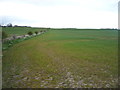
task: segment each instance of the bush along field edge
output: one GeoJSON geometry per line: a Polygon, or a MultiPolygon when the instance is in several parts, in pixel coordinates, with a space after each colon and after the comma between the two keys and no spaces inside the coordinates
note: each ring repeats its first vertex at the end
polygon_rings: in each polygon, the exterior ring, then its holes
{"type": "Polygon", "coordinates": [[[2,31],[2,49],[3,51],[8,49],[10,47],[17,43],[21,42],[22,41],[27,40],[31,38],[35,37],[44,33],[48,31],[49,30],[40,30],[42,31],[37,32],[39,31],[35,31],[35,33],[34,33],[30,31],[25,35],[20,35],[18,36],[14,35],[10,37],[7,37],[7,36],[6,32],[2,31]]]}

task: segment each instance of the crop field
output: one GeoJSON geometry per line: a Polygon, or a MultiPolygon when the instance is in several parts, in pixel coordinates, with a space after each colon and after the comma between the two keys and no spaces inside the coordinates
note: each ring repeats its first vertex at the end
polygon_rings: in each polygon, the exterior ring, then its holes
{"type": "MultiPolygon", "coordinates": [[[[14,87],[21,88],[71,88],[75,87],[82,88],[90,88],[94,87],[99,88],[97,87],[108,88],[116,88],[118,83],[118,31],[116,30],[71,30],[73,29],[67,30],[63,29],[59,30],[53,30],[53,29],[43,34],[21,42],[14,45],[8,49],[4,51],[3,52],[2,62],[3,78],[3,88],[16,88],[14,87]]],[[[11,34],[13,34],[13,33],[9,31],[5,31],[11,34]]],[[[18,31],[14,31],[15,34],[18,31]]]]}

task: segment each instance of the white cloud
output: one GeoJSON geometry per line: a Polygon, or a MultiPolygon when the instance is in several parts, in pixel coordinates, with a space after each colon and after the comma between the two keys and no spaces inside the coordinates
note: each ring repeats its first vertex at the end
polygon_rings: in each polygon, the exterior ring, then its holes
{"type": "Polygon", "coordinates": [[[84,28],[117,28],[117,19],[118,21],[117,12],[117,4],[118,0],[1,0],[0,7],[1,14],[0,16],[10,16],[14,18],[13,22],[14,24],[27,25],[45,27],[66,27],[71,28],[69,27],[84,28]]]}

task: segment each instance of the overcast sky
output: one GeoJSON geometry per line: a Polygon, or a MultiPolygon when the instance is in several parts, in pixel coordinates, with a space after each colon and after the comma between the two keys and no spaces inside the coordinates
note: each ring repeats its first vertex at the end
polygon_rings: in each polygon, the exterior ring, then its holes
{"type": "Polygon", "coordinates": [[[19,25],[23,25],[39,27],[44,27],[63,28],[117,28],[118,26],[118,1],[120,0],[0,0],[0,17],[2,17],[2,21],[4,24],[9,23],[11,23],[19,25]]]}

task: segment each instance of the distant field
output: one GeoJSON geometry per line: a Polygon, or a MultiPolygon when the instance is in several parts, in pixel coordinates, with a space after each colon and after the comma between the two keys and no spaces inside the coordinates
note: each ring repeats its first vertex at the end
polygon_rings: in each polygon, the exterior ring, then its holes
{"type": "MultiPolygon", "coordinates": [[[[62,87],[60,88],[67,87],[100,87],[108,87],[112,88],[113,87],[117,87],[118,63],[118,52],[117,54],[118,47],[117,49],[118,41],[117,43],[118,32],[115,30],[49,30],[49,31],[42,35],[32,38],[33,39],[26,40],[14,45],[14,46],[3,52],[3,87],[16,87],[29,88],[27,87],[36,88],[43,88],[62,87]]],[[[14,34],[12,32],[8,31],[10,34],[14,34]]],[[[21,34],[24,32],[18,32],[21,34]]]]}
{"type": "Polygon", "coordinates": [[[28,33],[30,31],[32,31],[34,34],[35,31],[46,30],[45,28],[41,29],[43,28],[39,28],[25,27],[3,27],[2,30],[4,30],[9,36],[16,35],[24,35],[28,33]]]}

